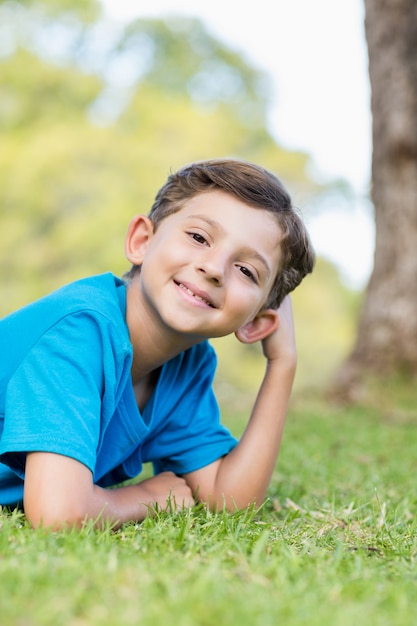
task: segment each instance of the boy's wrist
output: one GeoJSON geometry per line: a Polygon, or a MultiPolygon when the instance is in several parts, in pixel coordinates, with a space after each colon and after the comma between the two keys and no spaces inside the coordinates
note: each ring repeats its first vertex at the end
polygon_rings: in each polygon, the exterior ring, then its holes
{"type": "Polygon", "coordinates": [[[272,371],[292,373],[295,373],[297,365],[297,354],[282,354],[274,358],[267,357],[267,370],[268,372],[272,371]]]}

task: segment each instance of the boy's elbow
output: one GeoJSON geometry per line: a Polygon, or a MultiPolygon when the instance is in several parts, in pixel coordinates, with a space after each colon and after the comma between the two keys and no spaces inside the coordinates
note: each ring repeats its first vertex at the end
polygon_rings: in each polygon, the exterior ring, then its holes
{"type": "Polygon", "coordinates": [[[86,515],[85,511],[75,504],[68,504],[60,502],[48,502],[46,503],[29,501],[25,499],[24,504],[24,511],[27,519],[32,528],[43,528],[54,531],[69,528],[81,528],[86,519],[86,515]]]}

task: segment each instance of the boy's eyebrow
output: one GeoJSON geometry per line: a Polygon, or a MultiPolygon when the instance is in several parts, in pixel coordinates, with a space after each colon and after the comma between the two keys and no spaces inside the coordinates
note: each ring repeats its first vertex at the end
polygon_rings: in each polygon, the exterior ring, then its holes
{"type": "MultiPolygon", "coordinates": [[[[188,216],[188,218],[197,219],[205,222],[209,225],[218,230],[224,231],[222,224],[215,220],[213,220],[208,217],[201,215],[196,214],[188,216]]],[[[256,250],[248,246],[247,249],[253,257],[260,261],[265,268],[267,275],[267,279],[271,274],[271,269],[267,261],[263,255],[262,255],[256,250]]]]}

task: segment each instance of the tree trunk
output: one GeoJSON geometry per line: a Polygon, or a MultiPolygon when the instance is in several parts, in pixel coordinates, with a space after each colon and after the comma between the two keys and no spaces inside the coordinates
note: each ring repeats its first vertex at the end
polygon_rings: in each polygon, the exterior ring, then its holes
{"type": "MultiPolygon", "coordinates": [[[[368,374],[383,379],[399,372],[415,377],[417,373],[417,0],[365,0],[365,29],[368,47],[373,125],[372,196],[375,212],[376,233],[374,267],[365,295],[354,348],[338,375],[336,386],[342,394],[354,400],[368,374]]],[[[353,254],[355,254],[355,242],[351,241],[353,254]]]]}

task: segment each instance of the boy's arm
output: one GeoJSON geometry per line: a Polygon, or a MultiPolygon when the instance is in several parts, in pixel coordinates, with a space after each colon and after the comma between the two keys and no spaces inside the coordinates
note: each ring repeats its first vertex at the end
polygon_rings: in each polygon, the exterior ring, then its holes
{"type": "Polygon", "coordinates": [[[247,426],[238,444],[230,453],[206,467],[185,475],[185,479],[199,499],[209,503],[213,508],[226,506],[229,510],[241,509],[252,503],[259,505],[263,502],[275,466],[281,443],[288,403],[290,396],[296,368],[296,351],[291,301],[288,295],[278,310],[279,322],[278,329],[263,341],[263,351],[267,361],[266,372],[247,426]]]}
{"type": "Polygon", "coordinates": [[[126,521],[141,521],[157,505],[160,510],[167,507],[168,502],[177,507],[190,506],[194,504],[190,488],[183,479],[170,472],[165,472],[136,484],[114,489],[105,489],[93,484],[91,471],[83,464],[69,457],[45,452],[34,452],[27,455],[24,490],[24,508],[27,519],[34,526],[41,526],[56,529],[68,526],[81,526],[86,521],[92,519],[98,526],[109,523],[116,527],[126,521]]]}

